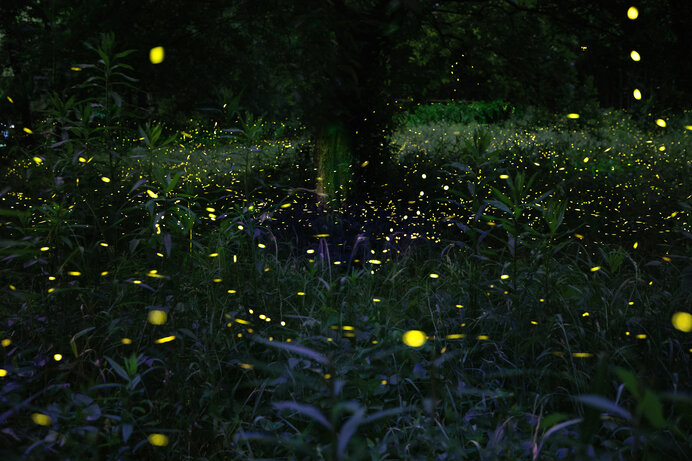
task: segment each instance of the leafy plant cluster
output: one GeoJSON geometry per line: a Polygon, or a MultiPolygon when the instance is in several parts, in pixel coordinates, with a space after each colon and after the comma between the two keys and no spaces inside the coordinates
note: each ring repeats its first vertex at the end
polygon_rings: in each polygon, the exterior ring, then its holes
{"type": "Polygon", "coordinates": [[[475,122],[481,124],[495,123],[507,120],[514,112],[516,108],[509,103],[501,100],[494,100],[492,101],[465,101],[441,102],[417,106],[407,115],[403,117],[404,124],[411,126],[443,122],[450,123],[469,124],[475,122]]]}
{"type": "Polygon", "coordinates": [[[614,122],[615,131],[578,131],[546,126],[510,137],[511,121],[491,126],[430,124],[402,129],[397,135],[400,174],[390,178],[388,202],[360,204],[359,214],[323,213],[315,217],[300,165],[300,149],[276,150],[285,157],[260,156],[249,147],[265,149],[269,142],[250,135],[235,155],[226,157],[222,143],[208,154],[195,153],[195,139],[177,138],[188,150],[173,151],[173,142],[158,125],[140,126],[141,150],[113,150],[119,167],[111,174],[105,131],[57,146],[50,151],[29,150],[11,173],[13,189],[2,191],[0,273],[5,300],[1,306],[0,444],[4,458],[147,459],[648,459],[684,459],[691,447],[690,338],[669,320],[690,306],[692,253],[689,192],[678,181],[690,166],[688,137],[641,132],[626,123],[614,122]],[[186,178],[184,157],[198,155],[207,170],[198,182],[186,178]],[[419,348],[404,344],[401,337],[409,330],[424,331],[425,341],[419,348]],[[379,231],[338,234],[350,220],[379,231]],[[649,230],[628,227],[623,221],[645,223],[649,230]],[[305,229],[293,238],[291,229],[305,229]]]}

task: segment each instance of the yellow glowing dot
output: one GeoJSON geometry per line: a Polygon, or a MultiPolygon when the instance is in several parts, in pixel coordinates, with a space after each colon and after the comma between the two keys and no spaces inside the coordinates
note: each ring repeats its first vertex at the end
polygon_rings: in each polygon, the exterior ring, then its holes
{"type": "Polygon", "coordinates": [[[684,332],[688,332],[692,331],[692,314],[685,312],[676,312],[672,317],[672,323],[675,328],[679,330],[684,332]]]}
{"type": "Polygon", "coordinates": [[[0,377],[3,377],[7,376],[7,370],[3,369],[0,369],[0,377]]]}
{"type": "Polygon", "coordinates": [[[637,337],[635,338],[640,339],[646,339],[647,335],[645,334],[639,334],[635,336],[637,337]]]}
{"type": "Polygon", "coordinates": [[[53,357],[55,361],[61,361],[63,357],[61,354],[57,353],[53,355],[53,357]]]}
{"type": "Polygon", "coordinates": [[[155,343],[160,344],[169,342],[174,340],[177,338],[173,335],[170,336],[164,337],[163,337],[156,340],[155,343]]]}
{"type": "Polygon", "coordinates": [[[601,266],[595,266],[591,268],[590,271],[593,272],[599,271],[601,268],[601,266]]]}
{"type": "Polygon", "coordinates": [[[133,280],[133,282],[131,283],[136,284],[142,284],[142,281],[140,280],[133,280]]]}
{"type": "Polygon", "coordinates": [[[632,50],[630,54],[631,59],[636,62],[640,61],[641,58],[638,52],[634,50],[632,50]]]}
{"type": "Polygon", "coordinates": [[[584,312],[582,315],[582,317],[587,317],[589,316],[589,312],[584,312]]]}
{"type": "Polygon", "coordinates": [[[509,275],[505,274],[504,274],[499,277],[503,280],[509,279],[509,275]]]}
{"type": "Polygon", "coordinates": [[[589,353],[581,352],[577,352],[572,354],[574,358],[587,358],[593,356],[593,354],[589,353]]]}
{"type": "Polygon", "coordinates": [[[585,157],[583,160],[584,163],[587,163],[589,161],[589,157],[585,157]]]}
{"type": "Polygon", "coordinates": [[[161,63],[164,59],[165,51],[164,53],[164,48],[161,46],[157,46],[159,47],[155,47],[150,50],[150,55],[149,55],[151,63],[156,64],[157,64],[161,63]]]}
{"type": "Polygon", "coordinates": [[[425,344],[426,340],[426,335],[422,331],[416,330],[410,330],[405,332],[402,337],[402,341],[408,346],[416,348],[420,347],[425,344]]]}
{"type": "Polygon", "coordinates": [[[636,249],[637,249],[638,245],[638,242],[636,242],[633,244],[633,248],[636,249]]]}
{"type": "Polygon", "coordinates": [[[14,103],[13,99],[11,97],[7,96],[7,98],[10,103],[14,103]]]}
{"type": "Polygon", "coordinates": [[[55,290],[55,288],[49,288],[47,291],[49,294],[54,292],[55,290]]]}
{"type": "Polygon", "coordinates": [[[79,158],[78,156],[78,161],[81,163],[85,163],[88,161],[85,158],[80,156],[79,158]]]}
{"type": "Polygon", "coordinates": [[[365,167],[369,164],[369,161],[366,161],[362,163],[361,166],[362,167],[364,168],[365,167]]]}
{"type": "Polygon", "coordinates": [[[73,66],[69,68],[71,69],[70,70],[77,72],[82,71],[82,68],[77,66],[73,66]]]}
{"type": "Polygon", "coordinates": [[[10,290],[15,291],[16,289],[16,287],[14,285],[10,284],[9,286],[10,290]]]}
{"type": "Polygon", "coordinates": [[[108,275],[109,272],[108,271],[104,271],[99,275],[104,276],[108,275]]]}
{"type": "Polygon", "coordinates": [[[666,120],[661,119],[657,119],[655,123],[660,127],[666,127],[667,125],[665,121],[666,120]]]}
{"type": "Polygon", "coordinates": [[[33,132],[32,130],[26,127],[25,128],[24,126],[23,131],[29,134],[32,134],[33,132]]]}
{"type": "Polygon", "coordinates": [[[685,129],[690,130],[692,131],[692,125],[687,125],[686,124],[685,129]]]}
{"type": "Polygon", "coordinates": [[[663,256],[662,259],[667,262],[671,262],[671,258],[666,256],[663,256]]]}
{"type": "Polygon", "coordinates": [[[461,339],[465,338],[465,334],[450,334],[446,336],[446,339],[461,339]]]}
{"type": "Polygon", "coordinates": [[[630,20],[634,20],[637,19],[639,13],[637,8],[633,6],[629,7],[629,8],[627,12],[627,16],[630,20]]]}
{"type": "Polygon", "coordinates": [[[33,422],[38,425],[47,426],[51,424],[52,420],[50,416],[40,413],[33,413],[31,416],[33,422]]]}
{"type": "Polygon", "coordinates": [[[380,383],[382,385],[387,385],[387,383],[388,383],[386,379],[382,379],[380,383]]]}
{"type": "Polygon", "coordinates": [[[153,433],[148,436],[148,440],[151,445],[156,446],[167,446],[169,442],[169,440],[167,436],[163,434],[157,433],[153,433]]]}
{"type": "Polygon", "coordinates": [[[503,174],[499,176],[501,180],[502,179],[508,179],[509,177],[509,175],[505,174],[503,174]]]}
{"type": "Polygon", "coordinates": [[[377,303],[381,301],[381,299],[379,298],[373,298],[373,302],[377,303]]]}
{"type": "Polygon", "coordinates": [[[67,274],[71,276],[81,276],[81,272],[77,271],[68,271],[67,274]]]}
{"type": "Polygon", "coordinates": [[[371,263],[372,264],[377,265],[381,264],[381,261],[376,259],[372,259],[367,261],[369,262],[367,263],[371,263]]]}
{"type": "Polygon", "coordinates": [[[100,246],[104,247],[108,247],[108,244],[104,242],[102,242],[101,241],[100,246]]]}
{"type": "Polygon", "coordinates": [[[429,274],[430,278],[439,278],[439,275],[434,273],[430,273],[432,274],[429,274]]]}
{"type": "Polygon", "coordinates": [[[574,233],[575,237],[577,237],[579,239],[584,239],[584,236],[581,234],[577,234],[579,233],[575,234],[574,233]]]}
{"type": "Polygon", "coordinates": [[[464,306],[460,304],[456,304],[456,307],[460,309],[464,307],[464,306]]]}
{"type": "Polygon", "coordinates": [[[634,303],[635,302],[631,301],[629,302],[628,303],[629,307],[630,306],[634,305],[634,303]]]}
{"type": "Polygon", "coordinates": [[[280,324],[281,326],[285,326],[286,325],[285,321],[281,321],[280,324]]]}
{"type": "Polygon", "coordinates": [[[150,324],[156,325],[160,325],[164,324],[167,320],[167,312],[160,310],[150,310],[148,314],[148,320],[150,324]]]}
{"type": "Polygon", "coordinates": [[[540,297],[539,302],[541,302],[541,303],[545,301],[542,297],[541,299],[540,297]]]}
{"type": "Polygon", "coordinates": [[[217,278],[213,279],[214,284],[215,283],[218,283],[222,282],[223,279],[221,278],[217,278]]]}
{"type": "Polygon", "coordinates": [[[3,339],[0,343],[2,346],[3,347],[8,347],[12,343],[11,339],[7,338],[5,339],[3,339]]]}
{"type": "Polygon", "coordinates": [[[291,203],[285,203],[280,206],[282,208],[287,208],[291,206],[291,203]]]}
{"type": "Polygon", "coordinates": [[[328,380],[331,379],[332,375],[328,373],[327,372],[324,376],[324,379],[328,380]]]}
{"type": "Polygon", "coordinates": [[[574,119],[578,119],[580,117],[578,113],[569,113],[568,115],[567,113],[567,118],[574,119]]]}
{"type": "Polygon", "coordinates": [[[104,176],[99,179],[105,183],[109,183],[111,181],[110,178],[104,176]]]}
{"type": "Polygon", "coordinates": [[[121,343],[125,345],[128,345],[132,343],[132,340],[129,338],[124,337],[124,338],[121,339],[121,343]]]}
{"type": "Polygon", "coordinates": [[[212,253],[207,256],[214,258],[212,257],[216,257],[220,254],[216,253],[212,253]]]}
{"type": "Polygon", "coordinates": [[[154,199],[158,198],[158,194],[150,190],[148,190],[146,191],[149,196],[154,199]]]}
{"type": "Polygon", "coordinates": [[[242,319],[236,318],[235,317],[234,321],[241,324],[248,325],[250,324],[250,322],[242,319]]]}
{"type": "Polygon", "coordinates": [[[641,100],[642,96],[641,92],[639,89],[635,89],[633,92],[633,97],[637,100],[641,100]]]}
{"type": "Polygon", "coordinates": [[[478,335],[477,338],[479,340],[489,340],[489,336],[485,335],[478,335]]]}
{"type": "Polygon", "coordinates": [[[50,247],[42,247],[41,246],[40,251],[44,252],[50,250],[50,247]]]}
{"type": "Polygon", "coordinates": [[[41,165],[39,164],[43,163],[43,159],[39,158],[41,157],[34,156],[33,159],[33,160],[37,165],[41,165]]]}
{"type": "Polygon", "coordinates": [[[245,363],[241,363],[240,366],[241,368],[249,370],[253,368],[253,365],[251,364],[245,363]]]}
{"type": "Polygon", "coordinates": [[[313,249],[309,249],[305,252],[308,254],[313,254],[315,250],[313,249]]]}
{"type": "Polygon", "coordinates": [[[262,249],[266,247],[264,244],[260,243],[258,243],[258,247],[262,249]]]}

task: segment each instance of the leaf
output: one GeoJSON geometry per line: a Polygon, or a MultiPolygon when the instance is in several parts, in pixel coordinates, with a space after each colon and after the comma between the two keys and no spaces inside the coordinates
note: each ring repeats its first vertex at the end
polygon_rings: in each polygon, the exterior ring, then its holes
{"type": "Polygon", "coordinates": [[[277,402],[272,404],[275,409],[279,411],[284,410],[292,410],[310,418],[319,423],[329,430],[333,430],[332,426],[326,418],[315,406],[289,401],[285,401],[283,402],[277,402]]]}
{"type": "Polygon", "coordinates": [[[121,425],[121,429],[123,440],[123,442],[127,442],[131,435],[133,431],[133,425],[131,424],[123,424],[121,425]]]}
{"type": "Polygon", "coordinates": [[[70,343],[71,348],[76,359],[78,356],[78,352],[76,344],[76,339],[90,332],[96,328],[94,327],[90,327],[85,329],[84,329],[77,333],[71,338],[70,343]]]}
{"type": "Polygon", "coordinates": [[[126,371],[114,360],[111,358],[107,356],[105,356],[106,359],[116,373],[125,380],[129,382],[130,378],[126,371]]]}
{"type": "Polygon", "coordinates": [[[342,459],[349,441],[355,433],[359,425],[363,422],[363,417],[366,409],[359,407],[356,411],[341,428],[338,438],[337,447],[337,459],[342,459]]]}
{"type": "Polygon", "coordinates": [[[628,411],[602,396],[590,394],[585,394],[574,397],[574,399],[597,409],[614,414],[628,421],[631,421],[632,417],[628,411]]]}
{"type": "Polygon", "coordinates": [[[168,256],[170,257],[172,245],[172,238],[170,234],[171,233],[165,233],[163,236],[163,241],[164,247],[168,256]]]}
{"type": "Polygon", "coordinates": [[[293,344],[275,341],[269,341],[261,337],[253,335],[251,338],[255,341],[273,347],[302,355],[312,359],[324,365],[328,365],[328,361],[327,357],[320,353],[306,347],[293,344]]]}
{"type": "Polygon", "coordinates": [[[634,396],[637,401],[641,401],[641,394],[639,389],[639,385],[634,375],[630,372],[620,367],[616,367],[615,372],[620,379],[624,384],[628,391],[634,396]]]}
{"type": "Polygon", "coordinates": [[[651,390],[647,389],[643,399],[638,406],[638,410],[644,414],[647,419],[655,429],[661,429],[667,426],[667,423],[663,415],[661,402],[657,395],[651,390]]]}

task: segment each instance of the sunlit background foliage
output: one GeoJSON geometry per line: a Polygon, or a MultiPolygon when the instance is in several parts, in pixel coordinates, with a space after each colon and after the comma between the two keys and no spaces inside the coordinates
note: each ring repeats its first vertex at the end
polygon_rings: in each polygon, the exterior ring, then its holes
{"type": "Polygon", "coordinates": [[[691,34],[692,5],[684,1],[424,1],[420,0],[173,2],[123,0],[114,8],[92,1],[4,1],[0,6],[0,454],[3,459],[683,459],[692,451],[692,338],[692,175],[691,34]]]}

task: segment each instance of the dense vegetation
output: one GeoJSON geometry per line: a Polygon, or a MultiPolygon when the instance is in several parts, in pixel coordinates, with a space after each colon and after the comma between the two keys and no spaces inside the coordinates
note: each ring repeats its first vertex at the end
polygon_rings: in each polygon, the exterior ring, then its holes
{"type": "Polygon", "coordinates": [[[690,41],[684,26],[691,9],[682,1],[640,2],[641,19],[617,2],[545,1],[304,1],[278,7],[270,0],[176,3],[164,12],[152,0],[123,1],[115,13],[93,3],[31,0],[0,5],[0,50],[8,59],[0,78],[0,293],[0,456],[4,459],[556,459],[685,459],[692,450],[692,217],[692,117],[686,75],[691,62],[674,57],[690,41]],[[218,45],[213,54],[196,51],[202,38],[218,45]],[[163,30],[172,30],[165,47],[157,46],[163,30]],[[641,52],[642,62],[628,56],[633,45],[641,52]],[[150,24],[132,17],[159,17],[150,24]]]}

